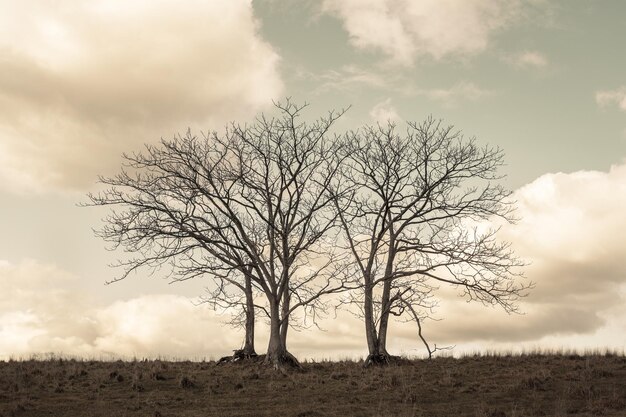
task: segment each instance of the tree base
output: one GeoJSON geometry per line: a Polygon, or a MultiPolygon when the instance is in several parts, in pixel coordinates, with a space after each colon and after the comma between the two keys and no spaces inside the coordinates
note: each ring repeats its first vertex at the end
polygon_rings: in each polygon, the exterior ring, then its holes
{"type": "Polygon", "coordinates": [[[369,354],[365,360],[363,366],[365,368],[372,366],[385,366],[396,363],[402,362],[404,360],[399,356],[394,356],[387,353],[378,353],[376,354],[369,354]]]}
{"type": "Polygon", "coordinates": [[[218,360],[217,364],[237,362],[244,361],[255,361],[259,359],[259,355],[253,351],[246,351],[245,349],[233,350],[233,355],[223,357],[218,360]]]}
{"type": "Polygon", "coordinates": [[[264,363],[273,366],[277,370],[282,370],[286,368],[293,369],[303,370],[302,366],[296,358],[289,352],[286,351],[281,354],[275,355],[266,354],[265,358],[264,363]]]}

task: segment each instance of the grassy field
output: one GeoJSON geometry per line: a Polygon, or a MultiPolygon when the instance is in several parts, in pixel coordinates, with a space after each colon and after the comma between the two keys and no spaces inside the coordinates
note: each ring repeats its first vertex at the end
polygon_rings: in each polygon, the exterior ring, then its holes
{"type": "Polygon", "coordinates": [[[279,372],[258,363],[231,363],[218,365],[214,362],[119,361],[111,362],[55,359],[0,362],[0,416],[303,416],[482,416],[487,417],[542,416],[626,416],[626,358],[622,355],[528,355],[470,356],[462,358],[441,357],[430,360],[408,360],[386,367],[363,368],[360,362],[316,362],[303,364],[304,371],[279,372]]]}

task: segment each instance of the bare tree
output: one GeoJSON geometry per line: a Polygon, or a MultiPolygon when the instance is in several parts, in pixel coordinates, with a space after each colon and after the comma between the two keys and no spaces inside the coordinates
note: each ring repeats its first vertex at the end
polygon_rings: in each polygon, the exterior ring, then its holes
{"type": "Polygon", "coordinates": [[[345,237],[346,248],[352,255],[354,267],[363,290],[351,293],[347,302],[357,305],[364,321],[369,355],[365,363],[388,363],[387,336],[390,316],[404,316],[417,322],[420,337],[431,355],[433,351],[423,337],[420,319],[427,318],[437,303],[435,292],[439,285],[447,284],[460,289],[466,298],[488,304],[498,304],[508,312],[516,311],[516,301],[529,286],[519,284],[516,279],[522,262],[514,256],[507,243],[497,242],[495,229],[482,230],[481,223],[495,216],[510,221],[513,208],[508,192],[495,183],[500,177],[496,170],[502,165],[503,155],[499,149],[478,146],[474,139],[467,140],[459,133],[430,118],[420,124],[409,123],[405,136],[398,133],[395,125],[368,127],[345,135],[345,167],[342,171],[341,184],[351,190],[350,198],[337,200],[348,207],[338,210],[345,237]]]}
{"type": "Polygon", "coordinates": [[[137,255],[134,259],[121,263],[126,269],[120,280],[138,268],[159,266],[167,262],[172,263],[175,279],[182,280],[208,274],[219,281],[216,296],[222,303],[232,299],[228,288],[235,288],[246,295],[245,312],[253,313],[250,293],[253,285],[265,296],[266,305],[260,306],[270,321],[270,335],[266,360],[277,366],[287,363],[298,365],[297,360],[287,351],[287,334],[293,312],[300,311],[314,320],[324,309],[323,296],[345,290],[345,283],[335,279],[335,261],[338,255],[333,253],[329,233],[338,221],[331,192],[336,172],[341,164],[340,142],[329,136],[332,125],[344,112],[332,112],[310,124],[299,121],[303,107],[288,102],[276,105],[281,116],[274,118],[259,117],[250,125],[232,124],[223,135],[215,133],[198,138],[190,134],[163,143],[159,146],[147,146],[144,152],[126,156],[127,168],[115,177],[101,180],[111,187],[106,191],[90,197],[93,204],[119,206],[121,210],[114,210],[99,233],[102,238],[137,255]]]}
{"type": "Polygon", "coordinates": [[[251,263],[245,251],[234,244],[234,233],[228,228],[228,217],[213,208],[210,195],[201,179],[203,175],[211,175],[225,187],[229,181],[227,172],[219,165],[220,153],[211,151],[208,139],[202,143],[188,131],[187,136],[169,141],[162,140],[161,146],[147,145],[144,153],[124,154],[125,164],[121,172],[112,178],[100,178],[100,182],[111,187],[97,194],[88,194],[92,205],[115,207],[104,220],[104,226],[95,234],[113,245],[111,249],[123,248],[133,256],[115,265],[123,269],[123,273],[110,282],[121,281],[140,268],[149,268],[153,272],[167,264],[172,267],[165,274],[174,281],[182,281],[205,275],[215,278],[216,289],[212,292],[214,308],[228,300],[232,311],[241,306],[246,318],[242,323],[245,333],[243,348],[234,352],[241,357],[256,357],[254,345],[255,316],[251,280],[251,263]]]}

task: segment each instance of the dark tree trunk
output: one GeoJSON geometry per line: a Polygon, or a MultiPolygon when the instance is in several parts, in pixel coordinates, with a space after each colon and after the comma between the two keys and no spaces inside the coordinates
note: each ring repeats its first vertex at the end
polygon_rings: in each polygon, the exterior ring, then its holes
{"type": "Polygon", "coordinates": [[[386,349],[386,337],[388,328],[389,316],[389,302],[391,287],[390,282],[385,281],[383,289],[380,323],[377,331],[373,313],[373,286],[368,283],[365,287],[364,309],[366,329],[366,335],[368,346],[368,355],[363,366],[367,367],[371,365],[387,365],[392,358],[388,353],[386,349]]]}
{"type": "Polygon", "coordinates": [[[364,306],[365,326],[366,336],[369,354],[375,353],[377,350],[378,342],[376,329],[374,320],[373,303],[373,288],[371,283],[367,282],[364,289],[364,306]]]}
{"type": "Polygon", "coordinates": [[[366,336],[368,348],[368,356],[366,359],[364,366],[368,366],[372,364],[377,364],[381,363],[381,354],[379,348],[379,337],[377,333],[374,316],[373,305],[373,286],[369,278],[364,288],[364,312],[366,336]]]}
{"type": "Polygon", "coordinates": [[[387,259],[383,284],[383,292],[381,298],[381,313],[378,334],[378,355],[382,357],[386,363],[389,359],[389,355],[386,349],[387,335],[389,320],[391,312],[391,301],[390,303],[391,293],[393,268],[395,261],[396,251],[395,253],[396,238],[392,225],[390,228],[389,251],[387,259]]]}
{"type": "Polygon", "coordinates": [[[386,264],[383,285],[383,290],[380,301],[381,305],[380,318],[378,332],[374,350],[370,350],[369,355],[366,361],[365,366],[372,364],[386,365],[394,358],[389,355],[386,348],[388,326],[391,312],[391,299],[392,275],[396,252],[395,247],[396,238],[392,227],[390,230],[389,251],[386,264]]]}
{"type": "MultiPolygon", "coordinates": [[[[287,337],[282,331],[282,323],[281,323],[279,303],[275,298],[270,301],[270,334],[265,362],[272,365],[276,370],[285,366],[300,368],[300,365],[296,358],[287,351],[286,345],[283,336],[287,337]]],[[[288,324],[287,320],[284,321],[288,324]]]]}
{"type": "Polygon", "coordinates": [[[386,349],[387,333],[388,328],[390,313],[390,305],[391,281],[384,281],[383,292],[381,299],[381,314],[378,333],[378,354],[389,356],[386,349]]]}
{"type": "Polygon", "coordinates": [[[290,294],[287,287],[283,294],[283,300],[281,308],[282,314],[281,316],[282,318],[280,333],[282,343],[285,349],[287,349],[287,334],[289,327],[289,319],[288,314],[289,316],[290,300],[290,294]]]}
{"type": "Polygon", "coordinates": [[[255,351],[254,341],[255,335],[255,317],[254,302],[252,290],[251,278],[246,275],[245,282],[246,305],[245,316],[246,314],[245,328],[245,342],[243,350],[243,354],[247,357],[256,357],[257,355],[255,351]]]}
{"type": "Polygon", "coordinates": [[[286,353],[286,348],[283,343],[280,332],[280,321],[278,304],[275,300],[270,303],[270,335],[268,345],[266,360],[274,365],[278,365],[282,356],[286,353]]]}

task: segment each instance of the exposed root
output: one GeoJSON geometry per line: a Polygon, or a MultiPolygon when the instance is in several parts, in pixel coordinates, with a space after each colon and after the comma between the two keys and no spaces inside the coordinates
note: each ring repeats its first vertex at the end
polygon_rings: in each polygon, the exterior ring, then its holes
{"type": "Polygon", "coordinates": [[[260,358],[254,351],[250,352],[246,351],[243,349],[233,350],[233,355],[223,357],[218,360],[217,364],[228,363],[243,361],[256,361],[260,358]]]}
{"type": "Polygon", "coordinates": [[[271,366],[275,369],[285,373],[286,370],[303,370],[302,366],[296,358],[291,353],[287,352],[277,355],[258,355],[254,352],[248,353],[243,350],[234,350],[233,355],[221,357],[216,364],[218,365],[228,363],[260,363],[271,366]]]}
{"type": "Polygon", "coordinates": [[[284,371],[286,367],[288,369],[292,369],[303,370],[303,368],[297,359],[289,352],[285,351],[277,356],[266,355],[264,363],[270,365],[274,366],[274,369],[284,371]]]}
{"type": "Polygon", "coordinates": [[[404,360],[400,356],[396,356],[390,355],[386,353],[379,353],[377,354],[370,354],[366,359],[362,367],[366,368],[372,366],[386,366],[391,364],[398,363],[402,362],[404,360]]]}

